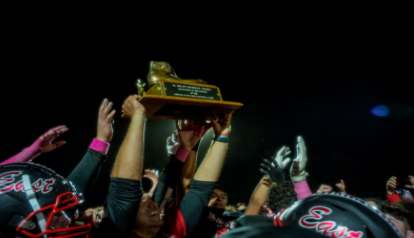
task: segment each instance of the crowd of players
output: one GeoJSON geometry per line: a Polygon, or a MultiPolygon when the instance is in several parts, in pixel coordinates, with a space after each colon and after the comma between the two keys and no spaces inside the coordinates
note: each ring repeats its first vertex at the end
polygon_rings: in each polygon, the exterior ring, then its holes
{"type": "Polygon", "coordinates": [[[228,196],[225,190],[217,184],[223,164],[231,131],[232,111],[219,119],[209,118],[210,123],[187,120],[176,123],[176,131],[167,140],[168,163],[161,173],[143,169],[144,131],[147,110],[139,103],[139,96],[133,95],[126,99],[122,107],[122,113],[132,115],[130,124],[112,169],[108,196],[102,207],[87,209],[80,215],[77,207],[86,199],[81,194],[87,194],[107,154],[113,133],[112,124],[115,113],[112,109],[112,103],[105,99],[99,109],[97,133],[83,158],[66,179],[49,168],[30,162],[39,154],[49,152],[63,145],[64,141],[54,141],[59,135],[69,130],[66,126],[55,127],[39,137],[32,145],[16,155],[0,163],[0,237],[154,237],[224,237],[408,237],[414,237],[414,202],[411,192],[414,188],[414,176],[407,176],[406,182],[392,176],[387,183],[387,201],[372,199],[361,199],[348,194],[343,180],[337,184],[338,192],[333,192],[331,186],[322,184],[317,193],[312,194],[307,183],[306,163],[307,159],[305,142],[301,136],[297,138],[297,152],[293,160],[288,157],[291,152],[288,146],[283,146],[272,159],[262,161],[261,171],[264,175],[253,192],[249,204],[237,204],[237,208],[227,204],[228,196]],[[197,152],[201,140],[210,128],[214,133],[214,138],[207,154],[196,171],[197,152]]]}

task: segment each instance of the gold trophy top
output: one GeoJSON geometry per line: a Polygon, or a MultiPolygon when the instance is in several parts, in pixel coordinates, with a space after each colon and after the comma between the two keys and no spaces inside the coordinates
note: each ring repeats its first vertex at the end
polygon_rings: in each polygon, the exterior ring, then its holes
{"type": "Polygon", "coordinates": [[[183,81],[183,83],[187,82],[188,83],[192,83],[207,84],[207,82],[201,79],[182,79],[178,77],[173,69],[168,62],[160,61],[151,61],[150,63],[150,67],[149,72],[147,78],[147,80],[149,88],[161,80],[174,80],[183,81]]]}

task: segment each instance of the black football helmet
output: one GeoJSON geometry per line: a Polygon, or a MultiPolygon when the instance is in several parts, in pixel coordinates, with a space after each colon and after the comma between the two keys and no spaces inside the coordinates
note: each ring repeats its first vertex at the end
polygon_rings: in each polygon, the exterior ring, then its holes
{"type": "Polygon", "coordinates": [[[314,194],[294,203],[292,206],[279,212],[274,218],[274,226],[279,227],[286,227],[293,228],[299,234],[303,234],[303,237],[312,237],[312,233],[329,237],[369,238],[374,237],[385,237],[389,238],[396,237],[402,237],[398,230],[384,214],[375,207],[363,200],[348,194],[333,192],[326,192],[314,194]]]}
{"type": "Polygon", "coordinates": [[[65,237],[72,237],[80,235],[88,237],[91,230],[90,224],[54,229],[51,225],[52,219],[56,219],[57,214],[66,213],[67,217],[72,217],[67,211],[74,211],[75,207],[83,202],[83,198],[77,193],[75,188],[72,183],[52,170],[41,165],[30,163],[11,163],[0,166],[0,228],[3,233],[8,234],[21,234],[28,237],[46,237],[50,236],[57,237],[61,235],[65,237]]]}

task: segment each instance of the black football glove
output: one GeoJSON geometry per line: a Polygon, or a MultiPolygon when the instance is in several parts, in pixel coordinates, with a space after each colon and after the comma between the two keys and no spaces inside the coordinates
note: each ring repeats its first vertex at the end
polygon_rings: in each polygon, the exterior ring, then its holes
{"type": "Polygon", "coordinates": [[[264,159],[264,163],[259,164],[261,165],[260,171],[266,176],[269,177],[272,181],[276,182],[281,181],[290,181],[291,179],[289,170],[291,166],[290,166],[292,162],[290,158],[286,158],[286,156],[290,154],[291,152],[288,146],[283,146],[277,153],[275,158],[270,161],[266,159],[264,159]]]}

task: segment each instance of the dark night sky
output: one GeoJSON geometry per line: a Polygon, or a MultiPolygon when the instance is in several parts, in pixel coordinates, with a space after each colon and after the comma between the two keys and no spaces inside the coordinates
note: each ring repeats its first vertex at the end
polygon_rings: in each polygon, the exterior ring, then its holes
{"type": "MultiPolygon", "coordinates": [[[[259,164],[263,158],[268,157],[283,145],[289,145],[294,151],[296,135],[303,135],[308,148],[308,181],[314,192],[320,183],[328,183],[332,185],[342,179],[347,183],[348,191],[353,194],[384,193],[386,180],[392,175],[404,175],[413,174],[412,136],[414,132],[414,116],[391,110],[390,117],[380,118],[369,114],[373,106],[387,104],[414,107],[411,82],[413,78],[413,17],[399,12],[364,12],[310,11],[303,13],[293,11],[282,14],[245,14],[237,11],[193,12],[186,14],[143,14],[143,10],[126,13],[119,11],[82,10],[60,11],[13,11],[2,20],[2,89],[3,115],[2,119],[3,159],[7,158],[33,142],[37,136],[54,126],[64,124],[71,130],[63,136],[68,144],[58,150],[41,156],[35,161],[45,164],[65,176],[75,167],[96,133],[97,110],[103,97],[108,97],[119,111],[126,96],[136,93],[135,80],[139,77],[145,79],[150,60],[169,61],[180,78],[200,78],[219,87],[225,100],[241,102],[245,105],[234,113],[232,135],[220,182],[230,192],[230,202],[247,202],[260,177],[259,164]]],[[[147,120],[146,138],[145,167],[161,169],[167,164],[165,140],[174,130],[174,122],[169,120],[147,120]]],[[[128,125],[128,119],[121,119],[118,112],[114,126],[115,134],[107,161],[89,200],[89,204],[99,204],[103,202],[108,187],[109,173],[128,125]]],[[[205,139],[200,150],[200,160],[205,154],[209,143],[205,139]]]]}

